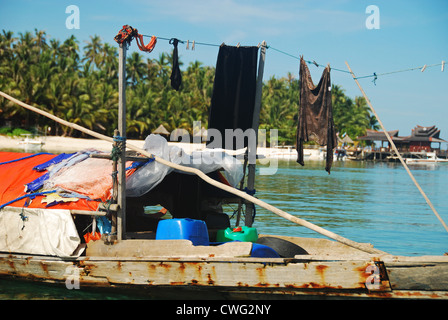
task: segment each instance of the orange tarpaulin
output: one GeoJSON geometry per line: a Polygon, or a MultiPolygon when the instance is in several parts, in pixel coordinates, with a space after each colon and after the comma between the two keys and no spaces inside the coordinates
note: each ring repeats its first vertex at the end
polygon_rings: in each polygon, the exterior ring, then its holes
{"type": "MultiPolygon", "coordinates": [[[[24,186],[43,175],[48,171],[38,172],[32,168],[52,159],[57,155],[51,154],[38,154],[7,152],[0,152],[0,205],[13,201],[9,206],[18,207],[23,207],[29,198],[25,198],[20,200],[14,201],[16,199],[27,194],[24,186]],[[25,158],[21,160],[10,162],[10,161],[25,158]]],[[[77,202],[71,202],[59,203],[51,206],[49,209],[72,209],[96,211],[101,201],[94,201],[80,198],[77,202]]],[[[42,199],[46,196],[39,195],[34,198],[28,206],[30,208],[46,208],[47,203],[42,203],[42,199]]],[[[108,197],[109,193],[104,195],[103,199],[108,197]]],[[[112,184],[112,180],[110,177],[110,187],[112,184]]],[[[110,172],[113,170],[110,166],[110,172]]]]}

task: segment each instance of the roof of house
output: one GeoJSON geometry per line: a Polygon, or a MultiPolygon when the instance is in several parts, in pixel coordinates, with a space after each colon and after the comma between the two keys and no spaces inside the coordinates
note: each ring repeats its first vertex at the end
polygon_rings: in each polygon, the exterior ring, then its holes
{"type": "MultiPolygon", "coordinates": [[[[424,127],[417,125],[412,131],[410,136],[406,136],[402,137],[398,136],[398,130],[388,131],[393,141],[408,142],[416,141],[443,142],[448,142],[448,141],[440,138],[440,130],[435,126],[424,127]]],[[[358,137],[357,140],[380,141],[386,141],[388,140],[384,132],[385,131],[379,131],[371,130],[367,129],[366,135],[358,137]]]]}

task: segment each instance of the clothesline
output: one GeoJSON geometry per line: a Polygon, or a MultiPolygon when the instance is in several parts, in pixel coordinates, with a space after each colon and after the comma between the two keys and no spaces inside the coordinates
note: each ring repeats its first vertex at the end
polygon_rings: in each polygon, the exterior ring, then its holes
{"type": "MultiPolygon", "coordinates": [[[[378,78],[376,77],[392,74],[410,71],[419,70],[423,72],[428,68],[432,67],[441,66],[441,71],[443,72],[444,71],[445,61],[441,61],[443,62],[437,64],[427,65],[426,64],[422,66],[399,70],[388,72],[382,73],[378,73],[374,72],[373,74],[364,76],[356,77],[355,79],[369,78],[373,77],[374,81],[378,78]]],[[[278,52],[296,59],[300,61],[300,57],[293,55],[275,48],[268,46],[268,48],[272,49],[278,52]]],[[[309,64],[313,64],[317,67],[326,67],[323,65],[319,64],[315,61],[314,60],[312,61],[305,61],[309,64]]],[[[350,73],[349,71],[335,68],[332,67],[331,69],[337,71],[346,73],[350,73]]]]}
{"type": "MultiPolygon", "coordinates": [[[[445,66],[445,60],[440,63],[428,65],[426,64],[422,66],[404,69],[387,72],[381,73],[377,73],[375,72],[369,75],[361,76],[354,78],[356,79],[373,78],[374,84],[378,77],[392,74],[405,72],[419,70],[423,72],[428,68],[440,66],[443,73],[445,66]]],[[[187,41],[178,39],[179,43],[183,44],[187,43],[187,49],[189,49],[189,44],[192,43],[192,50],[194,50],[196,45],[201,45],[217,47],[221,45],[211,43],[199,42],[187,40],[187,41]]],[[[300,57],[286,52],[278,49],[271,46],[267,46],[266,49],[271,49],[282,54],[298,60],[300,60],[300,57]]],[[[323,65],[318,63],[314,60],[305,60],[308,64],[312,64],[318,67],[326,67],[323,65]]],[[[349,71],[337,68],[331,67],[331,70],[350,74],[349,71]]],[[[159,39],[170,41],[175,38],[156,37],[159,39]]],[[[148,35],[143,35],[143,37],[153,37],[148,35]]]]}

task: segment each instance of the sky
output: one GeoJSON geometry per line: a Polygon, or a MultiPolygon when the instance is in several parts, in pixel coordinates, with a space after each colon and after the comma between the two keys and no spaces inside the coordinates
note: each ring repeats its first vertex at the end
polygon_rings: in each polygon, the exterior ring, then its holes
{"type": "MultiPolygon", "coordinates": [[[[138,29],[139,33],[164,38],[174,38],[218,45],[223,44],[248,46],[257,45],[265,40],[268,46],[265,63],[264,80],[274,77],[283,77],[290,73],[298,78],[299,56],[322,65],[330,64],[332,83],[343,87],[347,95],[353,98],[362,94],[352,77],[347,71],[346,61],[357,77],[379,74],[375,82],[372,77],[358,79],[386,130],[399,130],[399,136],[408,136],[416,125],[427,126],[436,125],[441,131],[441,138],[448,140],[448,65],[441,72],[441,66],[427,67],[424,72],[417,70],[381,75],[386,73],[448,62],[448,0],[396,0],[392,1],[374,0],[275,0],[148,0],[119,1],[113,0],[69,0],[0,0],[0,29],[14,32],[16,36],[21,32],[40,30],[46,31],[48,38],[56,38],[62,41],[74,34],[81,48],[96,34],[104,41],[117,46],[113,39],[123,25],[127,24],[138,29]],[[73,26],[73,11],[65,12],[70,5],[75,5],[79,10],[79,28],[67,28],[73,26]],[[370,5],[376,6],[376,11],[366,10],[370,5]]],[[[195,45],[195,50],[186,50],[186,44],[179,44],[179,54],[185,68],[189,63],[197,60],[206,65],[215,66],[218,50],[216,46],[195,45]]],[[[170,52],[173,47],[168,41],[159,39],[153,53],[141,53],[149,58],[158,58],[162,52],[170,52]]],[[[323,68],[310,65],[311,74],[315,83],[319,81],[323,68]]],[[[139,50],[134,41],[129,51],[139,50]]]]}

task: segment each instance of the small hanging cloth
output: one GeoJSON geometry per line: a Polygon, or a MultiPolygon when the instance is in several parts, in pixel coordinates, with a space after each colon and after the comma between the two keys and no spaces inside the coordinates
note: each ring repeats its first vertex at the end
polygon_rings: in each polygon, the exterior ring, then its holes
{"type": "Polygon", "coordinates": [[[172,73],[170,78],[171,80],[171,85],[174,89],[178,91],[182,81],[182,77],[181,72],[179,66],[178,52],[178,48],[177,48],[179,40],[175,38],[172,38],[169,42],[171,45],[172,43],[174,47],[173,52],[173,58],[172,73]]]}
{"type": "Polygon", "coordinates": [[[146,45],[144,45],[143,39],[143,35],[137,33],[136,40],[137,45],[141,51],[147,52],[149,53],[153,51],[157,42],[157,38],[156,36],[152,36],[150,42],[146,45]]]}
{"type": "Polygon", "coordinates": [[[297,162],[303,166],[304,165],[303,144],[304,141],[315,141],[322,146],[326,144],[327,148],[326,165],[325,169],[329,174],[333,161],[333,152],[337,142],[333,118],[331,91],[330,68],[328,65],[324,70],[318,85],[314,86],[307,64],[301,56],[300,65],[300,102],[299,119],[296,138],[296,147],[298,154],[297,162]]]}

